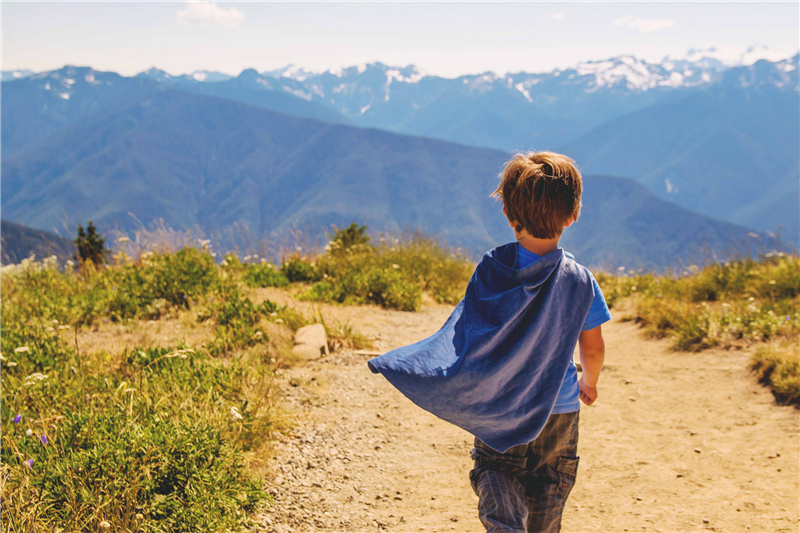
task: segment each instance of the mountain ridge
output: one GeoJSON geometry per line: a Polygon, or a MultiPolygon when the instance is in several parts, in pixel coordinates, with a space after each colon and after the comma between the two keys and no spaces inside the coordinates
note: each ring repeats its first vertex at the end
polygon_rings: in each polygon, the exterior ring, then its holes
{"type": "MultiPolygon", "coordinates": [[[[260,235],[287,235],[295,225],[321,229],[356,221],[378,230],[394,232],[416,227],[477,252],[511,238],[499,205],[489,197],[508,154],[504,152],[290,116],[237,102],[170,89],[155,93],[130,107],[61,133],[41,151],[3,160],[2,192],[4,215],[38,228],[64,224],[63,213],[69,211],[71,222],[90,219],[131,232],[139,227],[129,212],[145,223],[158,219],[177,230],[199,227],[209,234],[238,224],[260,235]]],[[[722,253],[751,230],[693,214],[694,226],[710,228],[703,237],[684,224],[687,214],[626,179],[587,179],[583,224],[586,228],[565,241],[584,262],[598,263],[626,255],[628,265],[665,266],[664,260],[690,259],[686,253],[695,243],[722,253]],[[663,220],[640,220],[639,211],[607,210],[608,196],[629,198],[622,203],[648,206],[642,212],[660,212],[663,220]],[[599,236],[586,230],[612,226],[619,239],[606,239],[605,247],[591,244],[599,236]]]]}

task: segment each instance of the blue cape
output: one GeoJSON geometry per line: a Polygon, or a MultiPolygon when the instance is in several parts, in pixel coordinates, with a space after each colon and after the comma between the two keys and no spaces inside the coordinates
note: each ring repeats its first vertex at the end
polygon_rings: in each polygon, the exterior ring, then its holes
{"type": "Polygon", "coordinates": [[[468,431],[496,450],[503,452],[515,445],[531,442],[539,435],[552,410],[594,296],[590,273],[559,248],[522,269],[515,269],[518,243],[514,242],[491,250],[485,254],[471,277],[464,297],[438,332],[416,343],[393,350],[369,361],[370,370],[385,376],[389,382],[420,407],[468,431]]]}

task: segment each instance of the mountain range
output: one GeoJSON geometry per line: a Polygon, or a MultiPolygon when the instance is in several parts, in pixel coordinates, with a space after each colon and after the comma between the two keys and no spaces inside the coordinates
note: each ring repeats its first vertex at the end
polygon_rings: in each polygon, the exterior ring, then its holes
{"type": "Polygon", "coordinates": [[[554,148],[575,157],[588,177],[586,190],[619,210],[594,216],[591,196],[585,198],[584,226],[576,225],[570,246],[598,263],[613,258],[632,264],[662,266],[689,259],[690,253],[741,250],[756,229],[762,246],[779,245],[764,233],[780,229],[783,242],[796,243],[798,232],[798,58],[731,68],[712,58],[704,56],[651,64],[627,56],[547,73],[485,74],[449,79],[423,75],[414,67],[397,68],[378,64],[313,74],[295,67],[259,73],[249,68],[236,77],[205,71],[175,77],[153,68],[132,78],[79,66],[13,77],[2,84],[3,216],[44,229],[89,218],[128,229],[136,225],[129,212],[145,223],[160,217],[176,229],[195,227],[207,232],[238,224],[276,235],[300,224],[316,228],[357,220],[386,231],[418,226],[476,250],[503,239],[507,227],[487,195],[511,149],[554,148]],[[452,197],[459,209],[441,216],[441,197],[452,197]],[[659,216],[632,216],[638,205],[659,216]],[[644,227],[662,237],[649,240],[640,230],[644,227]],[[688,220],[699,228],[692,236],[688,220]],[[454,179],[459,186],[443,188],[454,179]]]}
{"type": "MultiPolygon", "coordinates": [[[[4,217],[35,227],[55,227],[67,220],[91,219],[101,226],[132,233],[144,221],[160,219],[175,230],[197,228],[206,233],[235,225],[246,226],[258,235],[283,235],[298,226],[321,229],[333,224],[344,225],[354,220],[380,230],[422,229],[476,253],[512,237],[498,205],[490,196],[508,153],[285,115],[238,102],[174,90],[159,91],[116,113],[105,113],[54,136],[39,149],[2,162],[4,217]]],[[[746,228],[715,221],[663,201],[630,179],[587,177],[583,219],[565,242],[584,261],[601,264],[624,258],[628,266],[659,267],[696,260],[703,250],[732,251],[750,238],[746,228]]],[[[765,247],[775,246],[770,238],[758,236],[765,247]]]]}

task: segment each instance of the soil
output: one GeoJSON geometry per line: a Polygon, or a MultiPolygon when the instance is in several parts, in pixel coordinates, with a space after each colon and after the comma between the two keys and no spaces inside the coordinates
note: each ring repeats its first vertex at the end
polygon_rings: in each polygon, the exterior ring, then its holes
{"type": "MultiPolygon", "coordinates": [[[[747,350],[707,350],[700,353],[672,352],[667,341],[647,340],[635,325],[615,320],[603,326],[607,361],[599,383],[599,398],[593,406],[580,408],[579,475],[564,512],[563,531],[798,531],[799,479],[798,439],[800,418],[795,407],[779,406],[748,369],[747,350]]],[[[276,442],[267,484],[274,501],[257,516],[253,530],[267,532],[310,531],[483,531],[476,512],[477,499],[468,484],[472,436],[413,405],[382,377],[371,373],[365,364],[371,355],[345,350],[287,369],[281,378],[287,392],[283,403],[291,418],[291,429],[276,442]]],[[[373,339],[377,353],[416,341],[437,331],[453,307],[427,302],[419,312],[411,313],[364,307],[315,305],[313,309],[329,321],[347,322],[357,331],[373,339]]],[[[285,292],[264,293],[272,299],[288,301],[285,292]]]]}

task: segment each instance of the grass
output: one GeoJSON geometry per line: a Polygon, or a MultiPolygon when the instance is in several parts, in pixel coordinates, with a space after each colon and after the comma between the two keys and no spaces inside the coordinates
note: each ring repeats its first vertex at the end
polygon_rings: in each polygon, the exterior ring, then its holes
{"type": "Polygon", "coordinates": [[[632,272],[616,276],[600,274],[598,280],[610,306],[626,307],[626,318],[640,324],[653,338],[669,337],[677,350],[698,351],[714,347],[728,348],[755,345],[754,366],[762,382],[768,384],[779,400],[800,405],[800,380],[797,359],[797,340],[800,335],[800,258],[785,254],[771,254],[757,260],[748,259],[710,265],[705,268],[691,267],[681,276],[659,276],[632,272]]]}
{"type": "Polygon", "coordinates": [[[53,261],[26,261],[2,270],[2,375],[0,492],[3,504],[2,531],[213,531],[242,529],[255,505],[267,499],[257,467],[276,427],[273,382],[275,370],[284,364],[292,329],[306,319],[289,308],[268,301],[255,305],[248,297],[242,271],[216,266],[209,252],[188,248],[171,253],[141,255],[107,268],[59,269],[53,261]],[[89,329],[104,338],[135,335],[149,321],[174,323],[173,331],[186,331],[192,345],[162,337],[158,343],[131,347],[113,343],[79,344],[89,329]]]}
{"type": "Polygon", "coordinates": [[[427,292],[439,303],[457,303],[462,297],[475,265],[463,255],[422,234],[417,233],[398,238],[383,237],[377,245],[362,242],[345,247],[340,245],[335,236],[325,253],[316,257],[304,258],[294,255],[283,262],[287,277],[313,283],[301,297],[306,300],[352,304],[376,304],[386,308],[408,311],[417,310],[421,303],[423,292],[427,292]]]}

